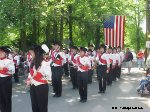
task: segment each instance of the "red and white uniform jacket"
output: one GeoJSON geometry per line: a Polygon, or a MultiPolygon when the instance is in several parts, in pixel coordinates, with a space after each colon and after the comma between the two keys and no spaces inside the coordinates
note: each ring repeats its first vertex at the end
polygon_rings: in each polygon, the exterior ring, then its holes
{"type": "Polygon", "coordinates": [[[37,71],[35,68],[36,67],[30,68],[29,72],[30,70],[27,81],[30,80],[31,82],[31,86],[32,84],[36,86],[43,84],[47,84],[50,79],[51,81],[51,76],[52,72],[51,74],[51,69],[49,65],[50,65],[50,61],[47,61],[43,60],[41,65],[38,69],[37,71]],[[36,75],[33,74],[36,73],[36,75]]]}
{"type": "Polygon", "coordinates": [[[90,60],[91,66],[92,68],[94,65],[94,61],[95,57],[92,55],[90,55],[88,56],[90,60]]]}
{"type": "Polygon", "coordinates": [[[113,69],[116,65],[116,58],[114,54],[110,53],[108,55],[110,59],[110,64],[112,64],[113,69]]]}
{"type": "Polygon", "coordinates": [[[4,68],[1,70],[0,71],[0,77],[6,77],[10,76],[15,73],[15,68],[13,60],[12,60],[5,58],[4,59],[0,59],[0,67],[4,68]]]}
{"type": "Polygon", "coordinates": [[[21,56],[17,55],[15,56],[14,56],[13,60],[15,64],[15,67],[18,68],[20,64],[20,57],[21,56]]]}
{"type": "Polygon", "coordinates": [[[62,66],[66,63],[66,59],[65,54],[66,53],[58,51],[54,50],[52,53],[51,60],[52,58],[52,62],[51,66],[58,67],[58,66],[62,66]]]}
{"type": "Polygon", "coordinates": [[[79,56],[79,54],[70,54],[69,62],[74,66],[72,67],[76,67],[77,65],[77,59],[79,56]]]}
{"type": "Polygon", "coordinates": [[[84,57],[78,56],[77,59],[77,63],[78,71],[83,72],[85,72],[89,70],[90,68],[91,70],[91,63],[89,57],[85,56],[84,57]]]}
{"type": "Polygon", "coordinates": [[[103,53],[105,54],[101,54],[99,55],[101,56],[97,55],[96,60],[97,60],[99,65],[107,65],[107,70],[111,69],[110,68],[110,61],[109,54],[103,53]]]}
{"type": "Polygon", "coordinates": [[[121,58],[119,54],[120,53],[115,53],[114,55],[116,59],[116,66],[120,66],[121,64],[121,58]]]}

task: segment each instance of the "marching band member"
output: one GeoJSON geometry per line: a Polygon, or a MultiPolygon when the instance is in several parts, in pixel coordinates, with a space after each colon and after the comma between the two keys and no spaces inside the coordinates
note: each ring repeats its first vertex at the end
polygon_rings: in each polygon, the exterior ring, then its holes
{"type": "Polygon", "coordinates": [[[92,54],[95,58],[96,56],[96,52],[93,45],[89,45],[89,47],[88,47],[91,51],[92,49],[92,54]]]}
{"type": "Polygon", "coordinates": [[[114,47],[113,49],[113,53],[116,59],[116,64],[115,68],[113,72],[113,81],[117,81],[116,80],[117,77],[119,80],[120,77],[119,76],[121,63],[121,59],[119,53],[117,53],[117,48],[114,47]]]}
{"type": "Polygon", "coordinates": [[[66,61],[66,62],[63,67],[64,68],[65,76],[68,77],[69,77],[69,57],[70,59],[69,51],[66,47],[63,51],[65,53],[66,61]]]}
{"type": "Polygon", "coordinates": [[[26,60],[28,67],[30,67],[32,61],[32,57],[30,53],[30,49],[29,52],[28,51],[26,60]]]}
{"type": "Polygon", "coordinates": [[[52,54],[54,50],[55,44],[54,46],[55,42],[53,42],[51,46],[51,48],[49,52],[50,59],[52,56],[52,54]]]}
{"type": "Polygon", "coordinates": [[[92,82],[92,78],[94,71],[94,60],[95,58],[93,54],[92,55],[92,50],[90,48],[88,51],[88,56],[90,60],[91,64],[91,69],[89,69],[88,74],[88,83],[91,84],[92,82]]]}
{"type": "Polygon", "coordinates": [[[98,80],[98,58],[96,57],[100,57],[101,53],[100,48],[97,48],[96,51],[96,56],[94,60],[94,64],[96,68],[97,78],[98,80]]]}
{"type": "Polygon", "coordinates": [[[55,42],[54,45],[54,51],[52,53],[52,57],[51,55],[52,61],[51,65],[52,75],[52,81],[53,89],[54,93],[55,93],[53,97],[61,97],[62,93],[62,81],[63,69],[63,65],[65,62],[66,61],[65,56],[60,50],[61,45],[59,44],[61,43],[55,42]]]}
{"type": "Polygon", "coordinates": [[[44,54],[49,52],[49,50],[46,45],[38,46],[38,45],[31,48],[30,53],[32,57],[32,61],[31,63],[29,75],[27,81],[27,86],[30,86],[30,92],[32,107],[32,112],[48,112],[48,89],[49,91],[48,84],[49,76],[50,72],[49,69],[50,71],[49,64],[51,64],[46,62],[44,58],[44,54]]]}
{"type": "Polygon", "coordinates": [[[13,52],[13,60],[15,64],[15,72],[14,77],[15,83],[18,83],[19,82],[19,78],[18,74],[19,76],[18,72],[20,63],[20,56],[18,54],[18,49],[15,49],[13,52]]]}
{"type": "Polygon", "coordinates": [[[112,85],[113,72],[116,65],[116,60],[115,56],[112,52],[112,47],[109,47],[108,50],[108,54],[110,61],[110,70],[108,74],[107,84],[110,85],[112,85]]]}
{"type": "Polygon", "coordinates": [[[73,89],[77,89],[78,88],[77,77],[77,57],[79,57],[79,54],[77,53],[78,49],[76,46],[74,46],[70,49],[72,49],[72,52],[70,54],[70,60],[69,58],[70,62],[70,75],[73,88],[73,89]]]}
{"type": "Polygon", "coordinates": [[[105,45],[101,45],[100,48],[101,53],[100,56],[97,56],[96,59],[98,61],[98,65],[99,63],[97,70],[98,68],[98,73],[99,87],[99,92],[97,93],[105,93],[106,89],[107,74],[108,72],[109,74],[110,66],[110,62],[108,54],[104,53],[106,52],[106,46],[105,45]]]}
{"type": "Polygon", "coordinates": [[[15,72],[15,69],[14,62],[11,60],[7,58],[10,51],[8,48],[3,46],[4,47],[0,47],[0,107],[1,105],[0,110],[2,112],[11,112],[12,110],[12,74],[16,73],[15,72]]]}
{"type": "Polygon", "coordinates": [[[85,55],[87,50],[86,48],[82,48],[81,46],[80,51],[80,55],[77,59],[78,73],[78,82],[79,92],[80,98],[80,102],[84,103],[87,102],[87,91],[88,77],[88,71],[91,67],[91,64],[89,58],[86,56],[85,55]]]}
{"type": "Polygon", "coordinates": [[[119,45],[117,48],[117,52],[119,53],[121,60],[120,58],[121,63],[118,69],[119,69],[119,74],[118,78],[120,78],[121,74],[121,70],[122,64],[124,60],[125,57],[124,52],[121,51],[121,47],[119,45]]]}

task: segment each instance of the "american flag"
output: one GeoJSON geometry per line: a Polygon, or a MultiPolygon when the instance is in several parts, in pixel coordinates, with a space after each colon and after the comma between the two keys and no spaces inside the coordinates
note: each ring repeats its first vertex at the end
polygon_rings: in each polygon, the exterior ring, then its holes
{"type": "Polygon", "coordinates": [[[122,46],[120,47],[124,48],[124,39],[125,23],[125,16],[110,16],[109,18],[105,19],[104,24],[104,32],[105,40],[105,44],[111,46],[111,47],[115,47],[122,46]]]}

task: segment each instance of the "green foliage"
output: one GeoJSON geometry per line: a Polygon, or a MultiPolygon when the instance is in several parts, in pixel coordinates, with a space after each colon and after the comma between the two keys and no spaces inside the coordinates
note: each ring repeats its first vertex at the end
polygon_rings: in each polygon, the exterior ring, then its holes
{"type": "Polygon", "coordinates": [[[69,23],[72,17],[72,32],[73,44],[81,46],[86,46],[90,43],[98,44],[104,42],[103,29],[103,18],[112,15],[126,15],[126,22],[125,45],[126,47],[130,47],[136,50],[138,50],[136,42],[138,33],[139,37],[138,38],[140,42],[139,45],[140,48],[144,48],[145,44],[145,36],[140,27],[141,23],[145,17],[145,0],[140,0],[136,4],[135,0],[0,0],[0,36],[1,42],[0,40],[0,45],[9,45],[19,47],[23,49],[28,49],[24,48],[36,43],[50,43],[54,40],[63,40],[64,44],[69,45],[69,34],[70,30],[69,23]],[[69,13],[69,7],[72,6],[72,14],[69,13]],[[23,42],[26,42],[24,47],[21,47],[23,42]],[[22,32],[25,35],[21,35],[22,32]],[[96,39],[100,37],[100,40],[96,39]],[[63,30],[60,29],[63,28],[63,30]]]}

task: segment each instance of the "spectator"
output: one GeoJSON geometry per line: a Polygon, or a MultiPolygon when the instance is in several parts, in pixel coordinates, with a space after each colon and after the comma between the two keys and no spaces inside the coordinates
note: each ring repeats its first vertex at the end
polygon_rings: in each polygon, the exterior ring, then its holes
{"type": "Polygon", "coordinates": [[[132,65],[133,55],[130,51],[128,47],[126,50],[125,58],[126,64],[127,69],[128,67],[128,73],[129,75],[132,67],[132,65]]]}
{"type": "Polygon", "coordinates": [[[142,67],[144,69],[145,68],[144,63],[144,53],[141,51],[139,51],[137,55],[137,59],[139,71],[142,67]]]}

